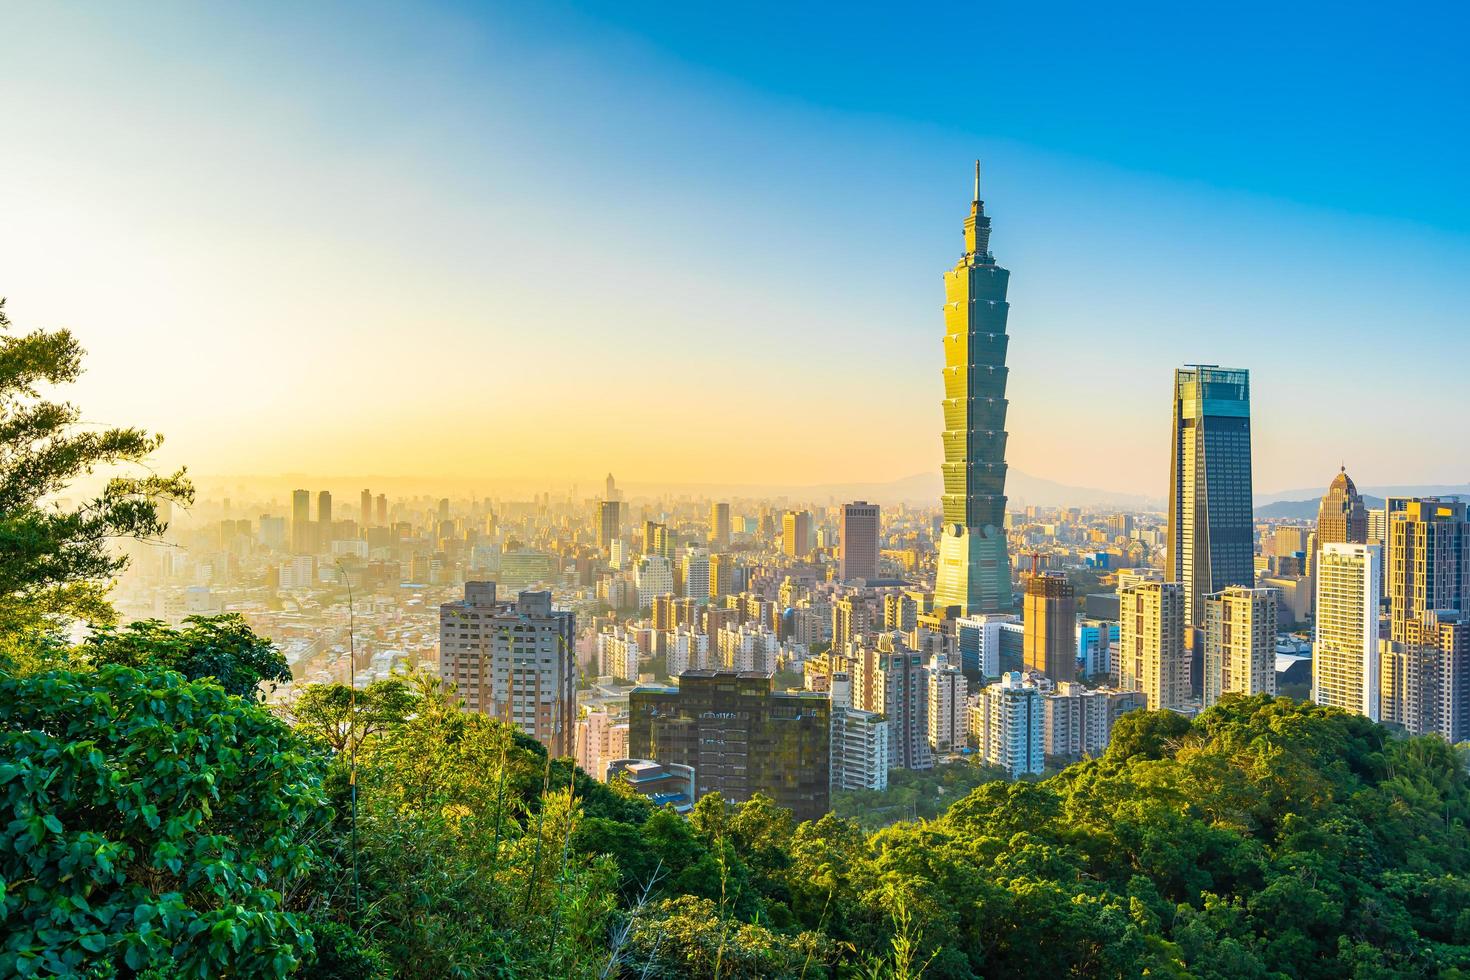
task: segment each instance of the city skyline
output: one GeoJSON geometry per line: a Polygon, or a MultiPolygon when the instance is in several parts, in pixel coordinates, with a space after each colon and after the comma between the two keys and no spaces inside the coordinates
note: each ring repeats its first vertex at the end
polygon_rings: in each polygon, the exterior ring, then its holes
{"type": "MultiPolygon", "coordinates": [[[[1426,81],[1465,72],[1434,42],[1385,72],[1373,93],[1265,72],[1229,92],[1253,105],[1273,91],[1281,106],[1256,118],[1275,141],[1269,154],[1231,143],[1226,95],[1209,88],[1178,145],[1161,143],[1127,120],[1106,140],[1096,119],[1077,119],[1053,83],[1003,61],[986,73],[995,95],[939,119],[920,97],[951,83],[951,68],[919,62],[911,30],[891,35],[911,106],[831,64],[833,82],[799,71],[779,78],[756,62],[773,41],[743,56],[696,14],[682,14],[683,39],[639,14],[561,9],[539,26],[513,8],[470,11],[448,5],[342,36],[336,7],[303,17],[283,50],[264,13],[31,9],[3,14],[8,35],[24,38],[3,100],[15,145],[0,242],[10,313],[21,324],[73,328],[91,355],[78,394],[94,419],[129,418],[170,437],[159,460],[201,473],[327,471],[565,482],[611,468],[656,481],[735,483],[754,470],[790,484],[898,480],[933,470],[932,319],[943,298],[931,274],[955,255],[949,225],[968,159],[983,156],[1017,281],[1010,462],[1017,473],[1158,498],[1168,482],[1154,455],[1167,436],[1154,410],[1170,366],[1200,360],[1244,365],[1256,376],[1255,482],[1264,490],[1313,486],[1346,455],[1363,485],[1456,483],[1470,434],[1429,435],[1411,424],[1422,413],[1466,408],[1450,362],[1423,363],[1414,344],[1383,344],[1387,325],[1405,324],[1427,342],[1453,335],[1464,312],[1470,217],[1447,188],[1465,141],[1423,142],[1426,81]],[[656,394],[671,407],[648,426],[648,403],[605,396],[653,354],[668,361],[656,394]],[[1393,400],[1340,398],[1409,363],[1422,383],[1393,400]],[[1304,141],[1350,110],[1371,112],[1379,139],[1304,141]],[[555,356],[558,397],[536,387],[539,372],[496,372],[501,363],[547,355],[555,356]],[[445,351],[493,376],[495,384],[443,384],[445,351]],[[392,80],[361,71],[389,46],[412,53],[392,80]],[[462,446],[459,418],[494,428],[498,447],[462,446]],[[786,420],[860,413],[865,425],[807,430],[786,420]],[[259,405],[244,417],[225,379],[243,381],[259,405]],[[263,63],[270,83],[244,89],[240,75],[263,63]],[[516,85],[558,67],[556,86],[516,85]],[[739,383],[710,385],[711,362],[739,383]],[[138,70],[118,79],[99,66],[125,63],[138,70]],[[1305,108],[1322,117],[1296,136],[1305,108]],[[821,383],[794,368],[822,363],[821,383]]],[[[1185,112],[1167,85],[1128,88],[1141,123],[1185,112]]],[[[1157,48],[1144,62],[1190,90],[1191,67],[1157,48]]],[[[1302,53],[1329,80],[1350,81],[1358,72],[1316,48],[1302,53]]],[[[1221,45],[1250,56],[1271,43],[1231,29],[1221,45]]],[[[843,26],[871,53],[880,23],[843,26]]],[[[1138,80],[1109,56],[1109,91],[1138,80]]],[[[1001,18],[993,28],[1024,40],[1033,24],[1001,18]]],[[[1081,49],[1085,21],[1049,42],[1081,49]]],[[[1185,25],[1154,24],[1154,41],[1185,25]]]]}

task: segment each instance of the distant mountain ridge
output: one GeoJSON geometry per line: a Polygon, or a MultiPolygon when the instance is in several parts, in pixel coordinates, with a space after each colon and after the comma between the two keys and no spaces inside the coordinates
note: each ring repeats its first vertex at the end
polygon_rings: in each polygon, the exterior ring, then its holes
{"type": "MultiPolygon", "coordinates": [[[[1324,489],[1312,497],[1309,490],[1284,491],[1257,497],[1255,516],[1260,519],[1297,520],[1311,520],[1316,518],[1324,489]],[[1297,497],[1304,496],[1308,499],[1287,499],[1297,497]]],[[[1361,491],[1366,509],[1382,508],[1386,496],[1458,496],[1470,498],[1470,484],[1454,485],[1435,485],[1376,487],[1361,491]]]]}

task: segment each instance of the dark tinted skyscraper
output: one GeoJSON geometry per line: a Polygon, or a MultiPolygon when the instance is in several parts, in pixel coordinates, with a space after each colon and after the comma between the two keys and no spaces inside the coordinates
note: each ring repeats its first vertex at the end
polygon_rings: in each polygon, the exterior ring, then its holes
{"type": "Polygon", "coordinates": [[[971,213],[964,223],[965,251],[956,266],[945,274],[944,401],[942,526],[935,596],[936,608],[957,607],[962,615],[1010,610],[1012,603],[1010,568],[1004,531],[1006,414],[1007,291],[1009,272],[997,265],[989,250],[990,222],[979,194],[979,161],[971,213]]]}
{"type": "Polygon", "coordinates": [[[727,801],[742,802],[757,792],[771,796],[778,805],[793,809],[798,820],[816,820],[829,810],[830,699],[810,692],[777,693],[770,674],[689,670],[680,675],[678,688],[636,688],[629,697],[629,753],[635,756],[694,768],[697,796],[719,791],[727,801]]]}
{"type": "Polygon", "coordinates": [[[1184,584],[1185,624],[1200,627],[1204,621],[1203,597],[1234,585],[1254,585],[1254,557],[1249,382],[1247,370],[1198,365],[1176,369],[1173,402],[1174,411],[1165,580],[1184,584]]]}

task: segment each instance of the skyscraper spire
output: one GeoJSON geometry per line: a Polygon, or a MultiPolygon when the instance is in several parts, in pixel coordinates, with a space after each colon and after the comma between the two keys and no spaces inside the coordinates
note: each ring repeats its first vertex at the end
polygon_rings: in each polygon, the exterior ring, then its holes
{"type": "Polygon", "coordinates": [[[1008,305],[1006,298],[1009,273],[997,265],[989,252],[990,221],[979,198],[979,163],[977,159],[975,200],[964,223],[965,253],[945,276],[944,399],[942,528],[935,593],[935,607],[958,610],[961,615],[1009,611],[1012,607],[1010,568],[1005,531],[1006,358],[1008,305]]]}

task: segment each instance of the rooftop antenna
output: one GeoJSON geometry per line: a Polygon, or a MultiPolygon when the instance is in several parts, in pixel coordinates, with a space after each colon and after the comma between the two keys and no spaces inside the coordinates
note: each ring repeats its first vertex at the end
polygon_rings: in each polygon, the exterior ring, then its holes
{"type": "Polygon", "coordinates": [[[978,157],[975,162],[975,172],[974,191],[973,202],[979,202],[980,198],[981,163],[978,157]]]}

